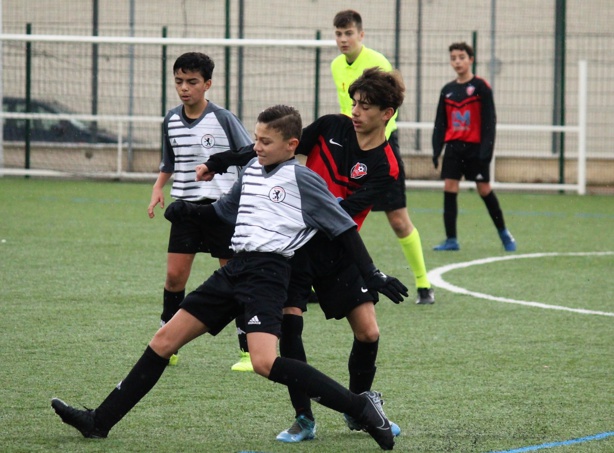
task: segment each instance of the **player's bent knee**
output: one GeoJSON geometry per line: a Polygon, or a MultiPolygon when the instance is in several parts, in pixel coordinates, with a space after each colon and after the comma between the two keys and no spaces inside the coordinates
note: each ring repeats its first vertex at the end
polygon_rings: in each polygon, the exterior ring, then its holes
{"type": "Polygon", "coordinates": [[[267,361],[256,358],[255,360],[252,354],[251,358],[253,369],[255,373],[260,375],[264,377],[268,377],[272,368],[272,364],[267,361]]]}
{"type": "Polygon", "coordinates": [[[148,345],[160,356],[168,359],[173,354],[177,351],[177,347],[170,339],[165,333],[166,329],[162,329],[158,330],[148,345]]]}
{"type": "Polygon", "coordinates": [[[377,324],[367,329],[356,332],[354,334],[357,340],[363,343],[372,343],[378,340],[380,336],[380,334],[377,324]]]}

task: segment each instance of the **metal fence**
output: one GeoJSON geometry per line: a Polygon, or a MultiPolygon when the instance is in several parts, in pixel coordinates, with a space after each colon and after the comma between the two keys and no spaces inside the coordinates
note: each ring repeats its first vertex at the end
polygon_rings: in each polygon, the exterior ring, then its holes
{"type": "MultiPolygon", "coordinates": [[[[237,113],[249,128],[260,110],[272,103],[282,102],[297,105],[308,123],[317,115],[337,111],[336,97],[328,66],[338,51],[332,43],[334,14],[348,5],[341,1],[297,0],[290,5],[281,1],[132,0],[127,2],[93,1],[3,0],[3,34],[24,34],[29,25],[32,35],[58,35],[135,37],[266,39],[324,40],[321,49],[303,46],[239,47],[209,46],[196,48],[192,45],[167,47],[168,61],[163,64],[164,46],[62,42],[34,42],[2,40],[2,87],[5,96],[24,96],[28,85],[34,99],[61,101],[69,110],[80,114],[159,116],[169,107],[178,104],[170,72],[174,58],[184,51],[200,50],[210,54],[216,62],[211,99],[237,113]]],[[[552,125],[555,100],[555,28],[557,7],[566,4],[566,26],[564,80],[564,122],[574,125],[578,123],[578,60],[588,61],[587,157],[614,160],[610,145],[613,139],[614,107],[612,35],[610,25],[614,20],[614,4],[607,0],[545,0],[538,2],[526,0],[477,0],[453,3],[442,0],[392,1],[381,2],[355,1],[350,5],[362,13],[366,33],[365,44],[382,52],[401,70],[409,90],[399,118],[404,121],[433,121],[440,87],[455,76],[448,64],[447,46],[454,41],[476,42],[477,72],[493,83],[499,123],[552,125]]],[[[553,146],[553,133],[524,134],[504,130],[497,137],[497,155],[550,156],[560,150],[553,146]]],[[[401,148],[406,154],[430,154],[430,134],[413,129],[401,131],[401,148]]],[[[129,132],[136,142],[159,144],[159,124],[142,123],[129,132]]],[[[564,139],[564,154],[573,156],[579,146],[575,134],[564,139]]],[[[97,126],[112,129],[117,126],[101,121],[97,126]]]]}

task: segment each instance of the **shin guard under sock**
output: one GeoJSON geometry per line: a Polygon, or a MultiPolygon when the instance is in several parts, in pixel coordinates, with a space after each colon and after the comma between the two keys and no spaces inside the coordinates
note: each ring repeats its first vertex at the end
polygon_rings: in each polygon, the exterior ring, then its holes
{"type": "Polygon", "coordinates": [[[427,274],[420,235],[417,228],[414,227],[413,231],[408,236],[398,239],[405,257],[414,275],[416,288],[430,288],[431,286],[427,274]]]}
{"type": "Polygon", "coordinates": [[[505,224],[502,211],[499,204],[498,199],[493,190],[489,194],[484,197],[481,197],[498,232],[505,229],[505,224]]]}
{"type": "Polygon", "coordinates": [[[287,358],[279,357],[275,360],[268,377],[269,380],[283,384],[289,387],[292,386],[306,393],[310,398],[323,405],[336,411],[354,416],[360,414],[365,405],[365,401],[355,394],[351,392],[340,384],[309,365],[303,362],[287,358]]]}
{"type": "Polygon", "coordinates": [[[358,394],[370,390],[375,376],[376,370],[375,364],[378,351],[379,339],[372,343],[359,342],[355,337],[353,344],[348,363],[348,368],[350,377],[349,382],[349,389],[354,393],[358,394]]]}
{"type": "Polygon", "coordinates": [[[453,192],[444,192],[444,211],[443,216],[446,235],[447,238],[457,238],[457,232],[456,225],[458,213],[458,209],[457,198],[458,194],[453,192]]]}
{"type": "Polygon", "coordinates": [[[170,320],[179,309],[179,305],[183,300],[185,296],[185,290],[177,292],[171,292],[164,288],[163,303],[163,310],[161,316],[162,325],[170,320]]]}
{"type": "MultiPolygon", "coordinates": [[[[306,362],[306,355],[302,339],[302,334],[304,323],[302,316],[286,314],[282,318],[281,335],[279,346],[281,356],[306,362]]],[[[311,400],[307,394],[293,386],[288,386],[289,395],[297,416],[303,415],[314,421],[314,418],[311,407],[311,400]]]]}
{"type": "Polygon", "coordinates": [[[155,385],[168,365],[169,360],[157,355],[148,345],[143,354],[123,381],[122,380],[100,405],[96,410],[96,425],[102,429],[109,430],[125,416],[155,385]]]}

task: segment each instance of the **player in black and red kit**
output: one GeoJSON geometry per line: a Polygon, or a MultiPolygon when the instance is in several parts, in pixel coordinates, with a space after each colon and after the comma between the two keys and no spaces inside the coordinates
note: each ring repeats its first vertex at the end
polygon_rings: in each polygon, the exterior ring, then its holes
{"type": "Polygon", "coordinates": [[[450,44],[449,48],[451,65],[457,74],[457,78],[443,87],[439,100],[432,139],[433,153],[433,164],[436,169],[445,143],[445,152],[440,176],[444,181],[444,211],[443,215],[446,234],[446,240],[433,248],[437,251],[453,251],[461,249],[457,238],[458,195],[460,179],[464,176],[466,180],[475,181],[477,190],[484,202],[506,251],[511,252],[516,251],[516,242],[506,226],[499,202],[490,184],[490,163],[493,156],[496,128],[496,112],[491,88],[485,80],[474,75],[471,68],[474,60],[474,52],[471,46],[463,42],[450,44]]]}

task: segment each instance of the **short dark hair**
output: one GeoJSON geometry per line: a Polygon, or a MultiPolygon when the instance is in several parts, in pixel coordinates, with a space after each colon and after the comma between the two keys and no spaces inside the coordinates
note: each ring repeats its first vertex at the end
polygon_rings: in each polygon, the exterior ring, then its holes
{"type": "Polygon", "coordinates": [[[349,9],[338,12],[334,17],[333,24],[335,28],[348,28],[355,24],[358,31],[362,31],[362,20],[361,16],[358,12],[354,10],[349,9]]]}
{"type": "Polygon", "coordinates": [[[177,58],[173,66],[173,74],[179,72],[179,70],[188,71],[195,71],[200,73],[206,82],[211,79],[215,65],[212,59],[208,55],[198,52],[189,52],[183,54],[177,58]]]}
{"type": "Polygon", "coordinates": [[[378,106],[383,110],[387,108],[392,108],[396,112],[403,102],[405,90],[405,86],[399,71],[395,70],[391,72],[385,71],[377,67],[373,67],[364,70],[363,74],[354,81],[350,86],[348,91],[351,98],[354,98],[354,94],[358,92],[361,96],[361,100],[370,104],[378,106]]]}
{"type": "Polygon", "coordinates": [[[299,111],[294,107],[282,104],[278,105],[272,106],[264,110],[258,115],[257,122],[268,125],[267,127],[272,128],[279,132],[285,141],[294,138],[300,139],[302,132],[302,120],[299,111]]]}
{"type": "Polygon", "coordinates": [[[456,43],[452,43],[449,47],[449,52],[451,52],[454,50],[465,51],[470,58],[474,58],[474,51],[471,45],[470,45],[465,42],[454,42],[456,43]]]}

